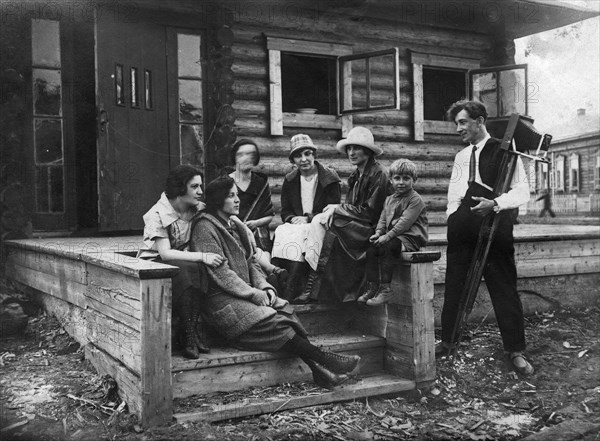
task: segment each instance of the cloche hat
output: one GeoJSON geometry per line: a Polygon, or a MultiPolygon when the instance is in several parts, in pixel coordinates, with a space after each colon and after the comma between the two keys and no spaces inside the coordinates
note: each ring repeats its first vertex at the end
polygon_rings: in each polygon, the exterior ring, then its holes
{"type": "Polygon", "coordinates": [[[290,146],[289,159],[291,160],[293,154],[297,151],[301,149],[309,148],[316,152],[317,148],[313,143],[311,139],[308,135],[304,134],[295,134],[290,140],[290,146]]]}

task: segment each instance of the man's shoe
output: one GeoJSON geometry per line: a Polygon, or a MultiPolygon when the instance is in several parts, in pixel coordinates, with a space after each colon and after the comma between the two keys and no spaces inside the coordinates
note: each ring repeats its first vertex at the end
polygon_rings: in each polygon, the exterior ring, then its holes
{"type": "Polygon", "coordinates": [[[438,343],[435,346],[435,357],[438,358],[445,356],[448,356],[450,351],[451,351],[451,345],[448,343],[443,341],[438,343]]]}
{"type": "Polygon", "coordinates": [[[533,367],[525,357],[522,352],[512,352],[507,354],[513,367],[516,372],[526,376],[532,375],[535,371],[533,367]]]}
{"type": "Polygon", "coordinates": [[[328,389],[333,389],[333,387],[337,386],[348,380],[348,376],[344,374],[337,374],[332,372],[320,364],[312,360],[304,360],[310,368],[313,374],[313,379],[316,384],[321,387],[328,389]]]}
{"type": "Polygon", "coordinates": [[[388,302],[393,298],[394,294],[391,289],[390,284],[382,284],[377,296],[367,301],[367,305],[372,306],[376,306],[384,304],[388,302]]]}
{"type": "Polygon", "coordinates": [[[367,281],[367,285],[364,292],[362,294],[356,301],[360,303],[365,303],[377,295],[379,288],[379,283],[375,282],[367,281]]]}

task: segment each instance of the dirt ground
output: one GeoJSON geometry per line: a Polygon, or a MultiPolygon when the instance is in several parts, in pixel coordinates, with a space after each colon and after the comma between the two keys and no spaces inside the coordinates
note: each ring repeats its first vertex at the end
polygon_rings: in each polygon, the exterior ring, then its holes
{"type": "MultiPolygon", "coordinates": [[[[459,359],[452,364],[448,359],[439,360],[436,384],[430,390],[398,396],[382,397],[276,413],[248,419],[210,424],[194,423],[143,430],[116,394],[112,380],[98,376],[84,358],[83,351],[50,316],[40,315],[30,318],[24,336],[0,338],[0,440],[272,440],[453,440],[457,439],[474,440],[573,440],[600,441],[600,307],[594,306],[584,310],[563,310],[528,317],[526,321],[530,357],[537,371],[531,378],[520,378],[510,370],[504,359],[495,323],[474,323],[470,325],[459,359]]],[[[271,389],[273,394],[283,394],[290,385],[271,389]]]]}

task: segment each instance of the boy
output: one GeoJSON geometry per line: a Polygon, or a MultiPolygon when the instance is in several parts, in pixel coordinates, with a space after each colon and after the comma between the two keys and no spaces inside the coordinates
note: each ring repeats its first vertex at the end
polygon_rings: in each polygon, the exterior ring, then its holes
{"type": "Polygon", "coordinates": [[[413,162],[405,159],[399,159],[390,165],[389,174],[394,193],[386,198],[375,232],[369,239],[370,245],[367,251],[366,271],[367,275],[367,286],[364,292],[356,301],[370,305],[380,305],[388,302],[393,295],[390,285],[392,279],[394,262],[402,251],[417,251],[427,243],[428,237],[428,223],[425,204],[419,194],[412,188],[417,179],[417,168],[413,162]]]}

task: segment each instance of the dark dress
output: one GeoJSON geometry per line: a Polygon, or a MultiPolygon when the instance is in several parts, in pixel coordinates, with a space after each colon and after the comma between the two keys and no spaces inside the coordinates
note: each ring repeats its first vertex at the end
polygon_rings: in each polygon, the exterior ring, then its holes
{"type": "Polygon", "coordinates": [[[317,271],[320,275],[320,289],[317,297],[320,302],[333,302],[354,301],[359,297],[361,288],[365,280],[366,260],[366,251],[369,245],[368,238],[373,234],[386,198],[389,193],[389,180],[386,170],[372,158],[370,158],[361,176],[357,170],[351,174],[348,181],[349,189],[345,202],[336,209],[331,226],[325,236],[319,260],[317,271]]]}
{"type": "MultiPolygon", "coordinates": [[[[245,221],[255,220],[270,216],[274,216],[274,210],[267,176],[261,173],[252,172],[250,184],[245,191],[241,190],[238,186],[238,196],[240,200],[239,218],[245,221]],[[259,195],[260,194],[258,201],[248,216],[250,209],[259,195]],[[265,190],[261,194],[261,190],[266,186],[265,190]]],[[[270,252],[272,247],[270,241],[259,237],[256,231],[255,236],[258,247],[265,251],[270,252]]],[[[268,233],[268,226],[262,227],[264,233],[268,233]]]]}

